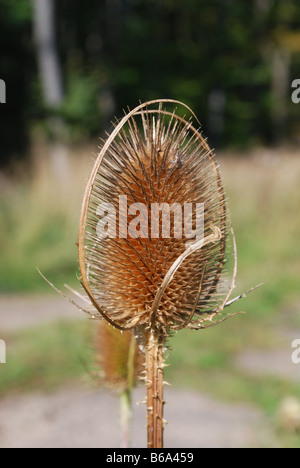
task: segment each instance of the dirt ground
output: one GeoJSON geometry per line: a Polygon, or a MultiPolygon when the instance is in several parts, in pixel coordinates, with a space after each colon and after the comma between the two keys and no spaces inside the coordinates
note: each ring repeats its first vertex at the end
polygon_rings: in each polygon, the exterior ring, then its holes
{"type": "MultiPolygon", "coordinates": [[[[58,295],[44,296],[38,295],[34,296],[22,295],[17,296],[7,295],[2,295],[0,298],[0,331],[4,332],[8,332],[48,323],[55,320],[62,319],[78,320],[79,317],[86,318],[84,313],[82,313],[66,300],[58,295]]],[[[79,299],[76,301],[81,304],[79,299]]]]}
{"type": "MultiPolygon", "coordinates": [[[[120,447],[120,439],[118,398],[105,391],[92,392],[86,389],[67,387],[54,394],[35,394],[24,396],[6,398],[0,402],[0,448],[112,448],[120,447]]],[[[275,442],[261,414],[255,409],[242,405],[231,405],[220,403],[195,392],[181,391],[169,388],[166,392],[165,416],[168,421],[165,431],[165,447],[172,448],[256,447],[275,446],[275,442]]],[[[144,388],[139,388],[134,393],[133,399],[134,421],[132,436],[132,447],[146,447],[146,408],[144,404],[136,404],[144,398],[144,388]]]]}
{"type": "MultiPolygon", "coordinates": [[[[119,416],[118,398],[104,390],[96,392],[84,386],[75,388],[69,386],[54,393],[36,393],[28,395],[17,395],[6,397],[0,401],[0,448],[85,447],[104,447],[108,448],[120,446],[119,416]]],[[[170,448],[205,447],[276,447],[276,441],[264,417],[257,409],[245,405],[220,402],[196,392],[178,390],[167,386],[165,397],[167,401],[165,416],[168,421],[165,432],[165,446],[170,448]]],[[[63,300],[56,296],[48,298],[38,297],[0,297],[0,331],[11,331],[29,327],[60,318],[78,319],[80,312],[63,300]]],[[[146,409],[144,404],[136,404],[144,398],[144,389],[140,388],[135,391],[133,399],[134,420],[132,440],[132,447],[146,447],[146,430],[140,430],[146,425],[146,409]]],[[[246,355],[241,357],[237,365],[248,366],[251,370],[253,359],[258,360],[257,356],[246,355]]],[[[266,365],[270,365],[270,358],[266,365]]]]}

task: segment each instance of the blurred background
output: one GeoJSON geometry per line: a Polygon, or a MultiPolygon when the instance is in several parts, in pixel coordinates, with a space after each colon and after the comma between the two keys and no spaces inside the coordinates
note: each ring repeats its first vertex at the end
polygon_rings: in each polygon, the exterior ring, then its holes
{"type": "MultiPolygon", "coordinates": [[[[300,77],[300,5],[298,0],[251,0],[244,2],[229,0],[88,0],[0,0],[0,78],[6,82],[6,104],[0,104],[0,335],[7,345],[7,365],[0,365],[0,446],[59,445],[58,415],[73,397],[82,402],[80,392],[95,387],[94,325],[52,292],[36,271],[36,266],[60,288],[66,283],[79,290],[76,241],[82,196],[98,147],[98,139],[111,130],[114,117],[121,117],[124,109],[135,107],[141,101],[158,98],[178,99],[191,106],[197,115],[220,164],[237,239],[239,266],[237,294],[265,280],[264,286],[232,308],[247,313],[205,332],[182,332],[171,339],[167,379],[172,385],[168,446],[183,446],[172,424],[180,414],[181,433],[187,433],[186,446],[261,446],[300,447],[300,365],[291,364],[292,341],[300,336],[300,216],[300,105],[292,102],[292,82],[300,77]],[[24,428],[34,422],[46,430],[30,436],[24,428]],[[192,394],[196,401],[190,413],[183,411],[192,394]],[[184,425],[188,413],[190,418],[185,432],[184,425]]],[[[81,413],[77,405],[72,412],[69,408],[70,431],[63,444],[70,446],[93,444],[91,439],[75,439],[71,429],[77,410],[79,422],[81,413]]],[[[117,446],[118,439],[102,439],[102,444],[117,446]]]]}

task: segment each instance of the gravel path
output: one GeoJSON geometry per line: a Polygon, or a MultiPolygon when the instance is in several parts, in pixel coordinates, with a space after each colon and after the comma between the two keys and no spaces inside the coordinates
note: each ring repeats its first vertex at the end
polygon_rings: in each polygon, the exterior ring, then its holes
{"type": "MultiPolygon", "coordinates": [[[[41,393],[6,397],[0,401],[0,448],[31,447],[120,447],[120,438],[118,428],[118,399],[104,390],[94,392],[83,387],[68,387],[51,394],[41,393]]],[[[165,447],[171,447],[264,447],[276,446],[272,435],[261,413],[256,409],[246,405],[221,403],[196,392],[183,391],[166,387],[166,402],[165,417],[169,421],[165,433],[165,447]]],[[[0,301],[0,334],[30,327],[62,318],[76,320],[80,317],[87,319],[70,304],[58,296],[43,297],[37,296],[32,297],[24,296],[20,297],[1,296],[0,301]]],[[[137,389],[134,395],[133,447],[144,447],[146,430],[141,430],[145,425],[146,407],[135,403],[144,398],[144,389],[137,389]]],[[[250,367],[248,360],[252,361],[254,356],[243,356],[238,364],[250,367]]],[[[255,361],[260,360],[255,355],[255,361]]]]}
{"type": "MultiPolygon", "coordinates": [[[[6,398],[0,402],[0,448],[89,448],[102,447],[107,448],[120,447],[118,399],[104,390],[93,392],[82,389],[69,387],[52,394],[35,394],[24,396],[6,398]]],[[[224,448],[274,446],[265,423],[260,413],[252,408],[242,405],[231,405],[220,403],[195,392],[181,391],[168,388],[166,392],[165,416],[169,422],[165,431],[165,446],[169,448],[224,447],[224,448]]],[[[144,391],[141,387],[134,392],[134,406],[133,447],[146,447],[146,409],[144,404],[136,405],[144,396],[144,391]]]]}
{"type": "MultiPolygon", "coordinates": [[[[63,319],[78,320],[79,317],[86,318],[84,314],[80,312],[71,304],[58,295],[44,296],[15,296],[5,295],[0,297],[0,331],[9,332],[35,326],[35,325],[46,324],[54,320],[63,319]]],[[[76,299],[80,306],[80,299],[76,299]]]]}
{"type": "Polygon", "coordinates": [[[246,351],[236,358],[236,364],[239,368],[248,373],[254,375],[267,375],[279,378],[289,381],[300,382],[300,364],[293,363],[291,357],[293,351],[289,344],[286,349],[278,350],[262,351],[252,350],[246,351]]]}

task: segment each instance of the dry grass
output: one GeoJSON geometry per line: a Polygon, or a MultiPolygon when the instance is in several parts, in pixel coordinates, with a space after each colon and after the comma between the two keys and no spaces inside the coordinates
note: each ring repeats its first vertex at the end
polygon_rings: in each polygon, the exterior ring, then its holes
{"type": "MultiPolygon", "coordinates": [[[[58,152],[55,157],[49,158],[49,150],[41,144],[36,144],[33,153],[34,168],[31,177],[27,174],[15,180],[0,179],[0,238],[1,252],[0,275],[0,290],[4,292],[25,290],[30,291],[47,287],[36,273],[36,265],[54,281],[71,282],[76,283],[77,261],[77,242],[80,208],[85,185],[93,162],[93,153],[97,145],[87,149],[68,150],[66,157],[60,157],[58,152]]],[[[273,289],[275,295],[288,297],[297,293],[295,283],[300,269],[299,264],[300,250],[299,246],[300,224],[299,214],[300,198],[299,180],[300,172],[300,160],[298,152],[285,150],[270,151],[266,150],[257,151],[249,155],[219,155],[222,176],[229,201],[238,244],[239,260],[238,286],[242,288],[250,286],[263,280],[269,280],[269,290],[273,289]]]]}
{"type": "Polygon", "coordinates": [[[298,296],[297,283],[300,271],[300,249],[299,245],[300,229],[300,219],[299,215],[300,197],[299,181],[300,175],[300,156],[298,152],[280,150],[271,152],[266,150],[254,152],[249,159],[244,157],[237,159],[230,157],[222,160],[222,170],[226,191],[230,198],[230,204],[233,214],[233,221],[237,238],[239,254],[239,273],[238,277],[242,285],[248,285],[251,277],[253,282],[268,281],[264,290],[273,291],[274,295],[281,296],[285,303],[292,296],[298,296]]]}
{"type": "MultiPolygon", "coordinates": [[[[181,332],[171,341],[170,370],[166,378],[174,384],[197,388],[219,397],[239,401],[247,401],[258,405],[266,411],[275,427],[277,411],[286,395],[300,398],[300,385],[279,378],[254,377],[233,368],[232,359],[245,349],[276,349],[287,344],[282,339],[282,329],[300,328],[299,306],[300,302],[299,282],[300,268],[300,219],[299,215],[300,197],[300,152],[285,150],[268,151],[258,150],[249,155],[222,154],[218,156],[226,192],[228,196],[237,239],[239,271],[236,293],[264,280],[266,285],[235,306],[233,310],[244,310],[248,313],[207,332],[181,332]]],[[[95,148],[70,152],[67,183],[61,184],[53,168],[46,157],[39,159],[45,150],[41,148],[37,153],[39,163],[31,180],[0,182],[0,240],[1,244],[0,289],[4,291],[35,290],[42,287],[48,292],[48,287],[36,273],[35,267],[39,266],[58,286],[75,278],[77,267],[77,239],[80,207],[85,184],[92,165],[91,153],[95,148]]],[[[13,364],[2,370],[1,385],[2,394],[13,389],[55,386],[66,378],[72,357],[75,356],[72,376],[87,374],[82,365],[78,365],[79,358],[92,341],[91,327],[79,337],[83,324],[76,324],[76,331],[72,325],[65,325],[60,347],[52,347],[53,339],[59,335],[56,325],[36,334],[29,332],[22,337],[12,338],[10,349],[13,354],[13,364]],[[68,353],[65,359],[60,358],[66,351],[66,339],[68,353]],[[40,365],[47,361],[47,367],[40,365]]],[[[284,447],[298,444],[285,432],[282,437],[284,447]]]]}
{"type": "Polygon", "coordinates": [[[36,272],[36,266],[52,278],[73,283],[76,281],[77,263],[77,249],[78,227],[81,201],[87,177],[92,164],[91,152],[89,148],[85,150],[67,150],[63,148],[55,147],[50,149],[41,143],[36,143],[32,152],[32,168],[25,167],[18,171],[18,176],[13,179],[4,178],[3,174],[0,178],[0,235],[1,253],[0,276],[0,292],[31,291],[47,287],[36,272]]]}

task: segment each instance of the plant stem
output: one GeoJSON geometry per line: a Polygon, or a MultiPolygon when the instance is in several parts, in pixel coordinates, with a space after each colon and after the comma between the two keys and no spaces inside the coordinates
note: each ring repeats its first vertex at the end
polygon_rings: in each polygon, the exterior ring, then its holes
{"type": "Polygon", "coordinates": [[[129,448],[131,440],[131,432],[132,408],[132,390],[134,386],[135,357],[136,349],[136,342],[134,334],[132,335],[129,348],[127,366],[127,387],[121,392],[120,397],[121,426],[122,434],[122,448],[129,448]]]}
{"type": "Polygon", "coordinates": [[[127,370],[127,382],[129,391],[131,392],[134,387],[135,381],[135,367],[136,347],[136,339],[133,333],[132,334],[128,353],[127,370]]]}
{"type": "Polygon", "coordinates": [[[120,397],[120,403],[121,423],[122,437],[122,441],[121,448],[130,448],[130,427],[132,418],[131,403],[131,390],[127,388],[121,392],[120,397]]]}
{"type": "Polygon", "coordinates": [[[146,337],[146,374],[147,396],[147,428],[148,448],[163,448],[163,408],[164,404],[163,397],[163,369],[164,365],[163,354],[163,349],[164,341],[162,337],[158,336],[151,330],[146,337]]]}

